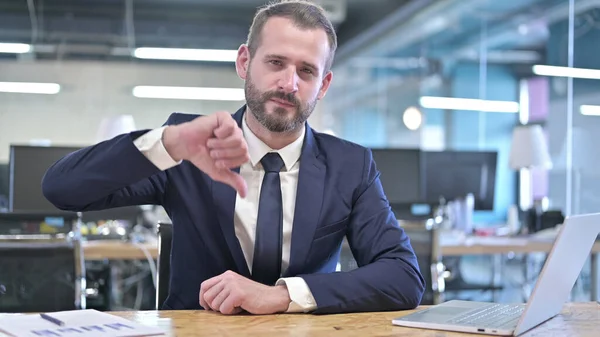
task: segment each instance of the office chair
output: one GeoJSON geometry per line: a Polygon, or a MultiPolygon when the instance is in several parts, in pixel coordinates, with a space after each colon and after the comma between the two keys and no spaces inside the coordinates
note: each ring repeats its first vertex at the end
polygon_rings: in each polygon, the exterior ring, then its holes
{"type": "Polygon", "coordinates": [[[71,235],[61,234],[57,235],[0,235],[0,312],[49,312],[67,310],[86,309],[85,290],[86,286],[84,257],[80,241],[71,235]]]}
{"type": "Polygon", "coordinates": [[[169,292],[170,274],[170,265],[172,242],[172,224],[168,222],[158,222],[157,228],[158,240],[158,260],[157,267],[158,273],[157,277],[156,298],[156,305],[155,303],[156,310],[160,310],[167,297],[169,292]]]}
{"type": "MultiPolygon", "coordinates": [[[[439,231],[432,219],[425,221],[417,221],[413,222],[405,221],[399,221],[401,226],[409,237],[414,251],[417,257],[418,264],[426,283],[426,290],[421,301],[421,305],[426,305],[437,304],[443,302],[443,295],[445,288],[444,274],[445,268],[441,261],[441,250],[439,242],[439,231]]],[[[339,267],[340,271],[344,272],[359,268],[353,256],[346,238],[344,238],[341,248],[339,267]]]]}

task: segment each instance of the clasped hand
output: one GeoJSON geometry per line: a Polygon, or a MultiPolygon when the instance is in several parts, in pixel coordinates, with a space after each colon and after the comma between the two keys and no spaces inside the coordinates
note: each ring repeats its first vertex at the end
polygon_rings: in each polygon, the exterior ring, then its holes
{"type": "Polygon", "coordinates": [[[232,271],[227,271],[222,274],[204,281],[201,285],[199,296],[199,303],[204,309],[217,311],[223,314],[231,315],[246,311],[252,314],[271,314],[285,312],[288,308],[290,301],[289,293],[286,286],[267,286],[244,277],[232,271]]]}

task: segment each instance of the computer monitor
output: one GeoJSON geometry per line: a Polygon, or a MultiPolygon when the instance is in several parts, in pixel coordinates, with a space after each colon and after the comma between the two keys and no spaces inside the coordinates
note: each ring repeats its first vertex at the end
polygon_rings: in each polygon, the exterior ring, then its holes
{"type": "Polygon", "coordinates": [[[448,201],[458,198],[464,198],[467,194],[472,193],[474,197],[474,210],[493,210],[495,189],[497,157],[497,152],[489,151],[446,151],[434,152],[424,151],[423,156],[424,174],[426,178],[425,187],[425,200],[430,203],[438,203],[441,196],[448,201]]]}
{"type": "Polygon", "coordinates": [[[383,188],[388,200],[392,207],[404,205],[421,201],[423,194],[423,177],[421,173],[422,159],[420,149],[409,149],[373,148],[371,151],[377,168],[380,172],[380,178],[383,188]]]}
{"type": "Polygon", "coordinates": [[[80,147],[12,145],[11,144],[9,156],[9,211],[57,211],[57,208],[48,201],[43,195],[41,185],[42,179],[48,168],[60,159],[70,153],[80,149],[80,147]]]}
{"type": "Polygon", "coordinates": [[[8,163],[0,163],[0,211],[8,209],[9,184],[9,167],[8,163]]]}
{"type": "Polygon", "coordinates": [[[36,212],[28,211],[26,212],[0,212],[0,235],[21,235],[44,234],[55,234],[59,233],[66,234],[73,230],[76,223],[80,219],[78,214],[74,212],[67,212],[59,211],[49,212],[45,211],[41,212],[36,212]]]}
{"type": "MultiPolygon", "coordinates": [[[[43,146],[11,145],[10,150],[9,177],[9,205],[8,210],[12,212],[55,212],[59,210],[45,198],[42,192],[41,183],[44,175],[49,167],[66,155],[82,148],[80,147],[54,146],[43,146]]],[[[120,220],[127,221],[131,227],[137,224],[142,212],[141,208],[134,206],[121,207],[103,210],[82,212],[81,217],[82,222],[97,222],[107,220],[120,220]]]]}

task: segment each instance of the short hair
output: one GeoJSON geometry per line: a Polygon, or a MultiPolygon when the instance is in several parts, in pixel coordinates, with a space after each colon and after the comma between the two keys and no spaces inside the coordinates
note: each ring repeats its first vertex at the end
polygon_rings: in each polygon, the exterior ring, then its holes
{"type": "Polygon", "coordinates": [[[279,0],[281,1],[272,2],[259,9],[254,17],[247,39],[247,43],[250,54],[250,57],[254,56],[261,42],[261,36],[262,30],[269,18],[276,17],[281,17],[291,19],[298,28],[305,29],[323,29],[327,35],[330,49],[330,53],[325,68],[325,72],[328,72],[331,68],[337,46],[337,38],[335,30],[331,22],[326,15],[325,9],[313,3],[306,0],[279,0]]]}

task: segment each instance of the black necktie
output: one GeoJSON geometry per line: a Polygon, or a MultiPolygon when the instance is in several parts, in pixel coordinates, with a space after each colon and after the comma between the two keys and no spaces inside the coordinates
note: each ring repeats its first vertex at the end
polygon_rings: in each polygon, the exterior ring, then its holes
{"type": "Polygon", "coordinates": [[[254,255],[252,269],[252,279],[263,284],[270,285],[274,285],[280,276],[281,272],[282,238],[283,215],[282,206],[282,199],[280,179],[279,173],[284,165],[283,161],[278,153],[268,153],[261,160],[265,173],[262,183],[257,221],[254,255]]]}

